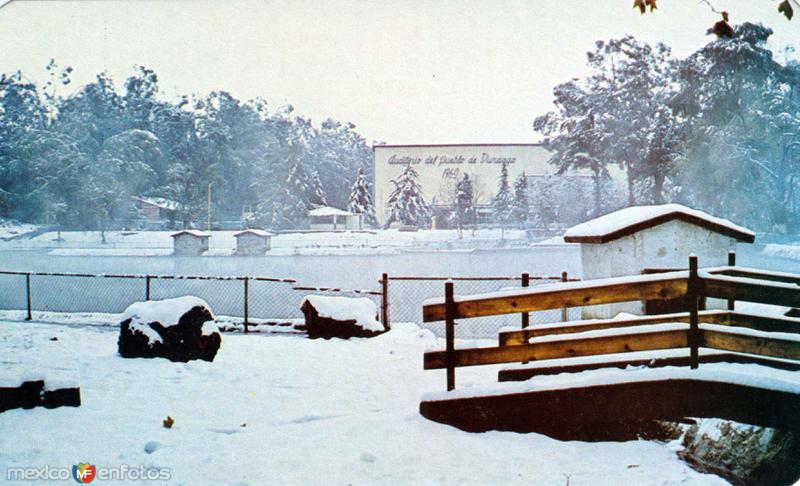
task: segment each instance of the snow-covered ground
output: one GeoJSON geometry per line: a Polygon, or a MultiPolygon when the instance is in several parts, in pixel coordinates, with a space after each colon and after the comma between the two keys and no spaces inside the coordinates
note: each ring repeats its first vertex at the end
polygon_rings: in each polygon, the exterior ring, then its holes
{"type": "Polygon", "coordinates": [[[7,220],[0,217],[0,242],[5,241],[9,241],[15,239],[24,237],[33,233],[38,230],[38,226],[31,224],[21,223],[15,220],[7,220]]]}
{"type": "MultiPolygon", "coordinates": [[[[326,250],[359,249],[363,254],[383,249],[424,248],[497,248],[501,239],[501,229],[485,229],[463,232],[461,238],[455,230],[423,230],[412,232],[392,230],[329,232],[287,233],[273,236],[271,255],[294,254],[295,250],[326,250]]],[[[172,250],[172,231],[110,231],[105,233],[106,243],[102,242],[101,233],[96,231],[70,231],[61,233],[61,241],[56,232],[46,232],[29,239],[21,239],[0,244],[0,249],[28,250],[33,249],[55,249],[61,255],[85,255],[87,250],[92,250],[92,254],[133,256],[151,254],[153,250],[172,250]]],[[[236,246],[235,231],[212,231],[209,243],[211,255],[217,255],[232,251],[236,246]]],[[[529,244],[525,231],[519,230],[504,230],[502,237],[504,246],[525,246],[529,244]]]]}
{"type": "Polygon", "coordinates": [[[800,261],[800,242],[796,242],[793,244],[766,244],[763,250],[763,254],[770,257],[775,257],[792,260],[800,261]]]}
{"type": "MultiPolygon", "coordinates": [[[[123,359],[116,354],[117,329],[0,321],[0,346],[3,350],[0,385],[16,385],[21,378],[41,377],[53,385],[76,384],[81,387],[82,406],[75,408],[12,410],[0,414],[0,464],[6,467],[68,467],[83,461],[101,467],[125,465],[169,469],[172,484],[494,484],[600,485],[639,484],[727,484],[716,476],[698,474],[678,459],[671,447],[653,442],[600,443],[560,442],[541,435],[498,432],[472,434],[426,420],[417,413],[420,397],[444,389],[444,372],[422,371],[422,352],[431,347],[441,348],[443,344],[414,325],[398,325],[389,333],[369,340],[310,340],[295,336],[225,335],[215,362],[174,363],[161,359],[123,359]],[[171,430],[163,427],[161,421],[169,415],[176,420],[171,430]]],[[[495,381],[496,366],[459,370],[459,387],[495,381]]],[[[473,346],[481,343],[463,341],[459,346],[473,346]]]]}

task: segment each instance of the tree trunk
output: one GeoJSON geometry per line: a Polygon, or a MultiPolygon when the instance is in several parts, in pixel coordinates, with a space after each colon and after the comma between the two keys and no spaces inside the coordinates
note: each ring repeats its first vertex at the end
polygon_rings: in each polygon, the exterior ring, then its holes
{"type": "Polygon", "coordinates": [[[593,166],[595,183],[594,192],[595,205],[594,214],[595,217],[599,217],[602,213],[602,199],[601,178],[600,169],[599,165],[595,163],[594,168],[593,166]]]}
{"type": "Polygon", "coordinates": [[[628,202],[629,206],[634,206],[636,203],[634,191],[634,182],[630,167],[627,167],[626,172],[627,183],[628,191],[628,202]]]}
{"type": "Polygon", "coordinates": [[[654,176],[652,191],[652,196],[654,204],[665,204],[665,199],[663,193],[663,188],[665,180],[665,175],[661,173],[657,172],[654,176]]]}

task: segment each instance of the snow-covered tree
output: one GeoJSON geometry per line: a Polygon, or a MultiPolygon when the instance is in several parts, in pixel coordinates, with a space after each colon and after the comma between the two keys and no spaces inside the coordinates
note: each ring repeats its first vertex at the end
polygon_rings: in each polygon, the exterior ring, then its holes
{"type": "Polygon", "coordinates": [[[362,168],[359,168],[356,178],[351,189],[347,210],[352,213],[363,214],[364,221],[369,226],[376,227],[377,223],[372,195],[372,190],[371,185],[362,168]]]}
{"type": "Polygon", "coordinates": [[[505,226],[511,221],[511,213],[513,196],[510,188],[507,164],[503,163],[501,169],[498,184],[498,190],[492,201],[492,218],[495,223],[505,226]]]}
{"type": "Polygon", "coordinates": [[[789,231],[800,228],[800,167],[797,150],[800,138],[800,71],[794,63],[784,66],[778,63],[766,44],[773,31],[763,26],[746,23],[736,27],[734,39],[714,40],[682,62],[682,90],[676,102],[687,122],[688,134],[685,153],[677,167],[682,201],[751,226],[771,231],[789,231]]]}
{"type": "Polygon", "coordinates": [[[326,196],[319,175],[318,171],[312,171],[309,182],[307,200],[308,198],[309,207],[320,206],[327,206],[326,196]]]}
{"type": "Polygon", "coordinates": [[[421,228],[426,227],[430,224],[432,213],[422,194],[422,190],[418,182],[418,173],[409,163],[399,177],[391,182],[394,187],[387,200],[386,205],[387,209],[386,228],[393,222],[398,222],[404,225],[421,228]]]}
{"type": "Polygon", "coordinates": [[[476,222],[476,212],[474,204],[474,189],[473,184],[468,174],[465,172],[463,178],[456,184],[455,191],[455,196],[453,218],[460,237],[464,225],[473,224],[476,222]]]}
{"type": "Polygon", "coordinates": [[[511,220],[523,229],[528,220],[530,208],[527,177],[524,172],[518,176],[514,184],[514,188],[513,199],[511,205],[511,220]]]}

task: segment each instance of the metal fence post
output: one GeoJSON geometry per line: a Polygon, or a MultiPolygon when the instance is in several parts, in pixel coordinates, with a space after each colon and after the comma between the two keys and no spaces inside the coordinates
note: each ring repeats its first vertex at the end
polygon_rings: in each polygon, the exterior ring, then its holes
{"type": "Polygon", "coordinates": [[[27,307],[27,315],[26,320],[28,321],[32,320],[31,297],[30,273],[26,273],[26,285],[27,307]]]}
{"type": "MultiPolygon", "coordinates": [[[[728,256],[728,266],[732,267],[736,267],[736,251],[729,251],[728,256]]],[[[735,310],[735,300],[730,298],[727,302],[727,309],[732,311],[735,310]]]]}
{"type": "Polygon", "coordinates": [[[147,274],[146,279],[146,301],[150,301],[150,295],[151,291],[150,287],[151,283],[151,276],[147,274]]]}
{"type": "Polygon", "coordinates": [[[455,358],[454,354],[455,314],[454,284],[452,280],[445,283],[445,301],[446,307],[445,311],[446,321],[446,354],[447,392],[455,389],[455,358]]]}
{"type": "Polygon", "coordinates": [[[690,368],[697,369],[699,365],[699,352],[700,336],[698,311],[699,289],[698,264],[698,258],[694,255],[690,255],[689,260],[689,275],[687,293],[690,316],[690,327],[688,337],[688,343],[690,347],[690,368]]]}
{"type": "MultiPolygon", "coordinates": [[[[565,308],[562,309],[561,314],[562,322],[565,322],[569,320],[569,309],[565,307],[565,308]]],[[[568,282],[568,272],[564,271],[563,273],[562,271],[561,281],[564,282],[568,282]]]]}
{"type": "Polygon", "coordinates": [[[249,277],[245,276],[244,279],[244,332],[247,333],[249,332],[249,277]]]}
{"type": "MultiPolygon", "coordinates": [[[[527,312],[523,312],[521,319],[521,327],[524,329],[529,326],[530,318],[530,314],[527,312]]],[[[521,278],[521,283],[522,287],[529,287],[530,283],[530,277],[528,273],[522,273],[521,278]]]]}
{"type": "Polygon", "coordinates": [[[389,280],[388,273],[383,273],[381,280],[382,297],[381,306],[381,319],[385,329],[387,331],[391,329],[389,318],[389,280]]]}

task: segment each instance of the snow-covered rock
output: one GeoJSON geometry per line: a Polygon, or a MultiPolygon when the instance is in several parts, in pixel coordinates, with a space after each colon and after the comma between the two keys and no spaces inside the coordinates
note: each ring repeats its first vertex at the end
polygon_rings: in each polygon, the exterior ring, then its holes
{"type": "Polygon", "coordinates": [[[752,485],[769,484],[794,484],[800,477],[800,463],[796,460],[800,450],[800,436],[794,432],[742,424],[726,420],[712,419],[698,419],[695,425],[673,424],[675,428],[682,429],[683,433],[679,441],[680,447],[679,456],[698,470],[719,475],[729,480],[734,484],[752,485]]]}
{"type": "Polygon", "coordinates": [[[377,319],[377,307],[373,301],[367,298],[355,298],[309,295],[304,300],[301,307],[306,320],[305,328],[310,338],[316,338],[321,337],[325,338],[338,337],[344,338],[355,337],[370,337],[385,331],[384,326],[377,319]]]}
{"type": "Polygon", "coordinates": [[[201,299],[193,296],[186,296],[158,301],[149,301],[135,303],[128,307],[122,315],[118,345],[119,353],[124,357],[162,357],[175,361],[185,362],[195,359],[213,361],[222,340],[213,319],[209,304],[201,299]]]}

